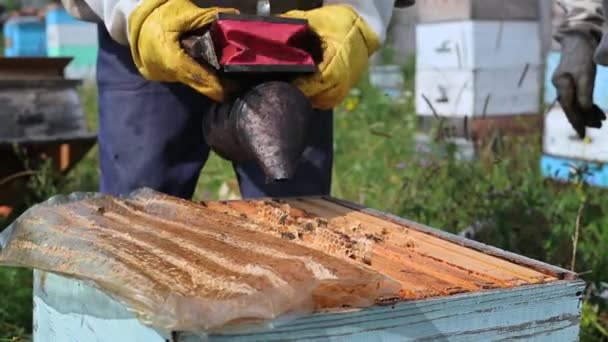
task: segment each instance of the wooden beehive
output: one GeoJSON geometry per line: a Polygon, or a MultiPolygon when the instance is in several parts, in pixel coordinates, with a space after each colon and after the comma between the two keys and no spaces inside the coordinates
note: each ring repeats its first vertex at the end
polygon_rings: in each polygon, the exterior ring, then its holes
{"type": "Polygon", "coordinates": [[[36,171],[42,161],[51,159],[55,170],[59,173],[65,174],[86,155],[96,142],[96,134],[89,131],[77,88],[82,83],[78,80],[69,80],[64,78],[64,70],[70,61],[69,58],[22,57],[18,58],[0,58],[0,161],[0,206],[14,207],[23,204],[26,182],[36,171]],[[26,167],[24,159],[27,159],[30,165],[26,167]]]}
{"type": "MultiPolygon", "coordinates": [[[[332,198],[300,198],[294,199],[192,203],[148,191],[123,199],[99,196],[76,200],[56,200],[34,208],[11,227],[12,240],[0,254],[0,263],[36,268],[34,295],[34,339],[41,341],[87,340],[108,341],[196,341],[204,339],[192,332],[169,330],[142,324],[128,308],[142,298],[127,297],[116,288],[128,284],[127,292],[147,288],[152,292],[141,293],[150,300],[157,288],[132,282],[142,275],[155,279],[155,284],[177,288],[196,288],[240,280],[244,284],[264,284],[262,274],[252,283],[255,267],[273,271],[281,277],[306,278],[311,271],[305,264],[292,264],[289,256],[307,255],[335,274],[337,278],[324,286],[334,292],[332,296],[312,296],[314,311],[305,315],[273,317],[271,325],[232,325],[227,329],[208,331],[209,341],[251,341],[320,340],[343,341],[392,340],[441,340],[484,341],[501,339],[576,340],[579,332],[580,304],[584,283],[568,271],[429,228],[413,222],[332,198]],[[102,253],[113,252],[100,262],[94,253],[63,261],[56,257],[76,254],[75,246],[87,246],[100,245],[102,253]],[[377,274],[398,285],[392,295],[377,295],[387,282],[377,282],[377,274]],[[373,302],[360,306],[343,306],[354,296],[374,298],[373,302]],[[351,287],[342,282],[344,274],[358,275],[358,285],[351,287]],[[119,272],[121,259],[138,266],[127,272],[119,272]],[[95,278],[108,271],[115,276],[101,280],[95,278]],[[207,274],[208,281],[197,283],[199,273],[207,274]],[[79,261],[87,265],[71,276],[79,261]]],[[[207,315],[203,304],[199,309],[207,319],[225,311],[219,306],[207,315]]],[[[166,299],[156,303],[147,302],[151,307],[168,308],[166,299]]],[[[172,312],[155,312],[168,317],[172,312]]],[[[185,318],[196,321],[196,315],[185,318]]]]}
{"type": "Polygon", "coordinates": [[[95,80],[98,44],[97,24],[77,20],[73,17],[63,8],[54,8],[47,11],[45,21],[46,25],[47,55],[50,57],[68,57],[72,58],[70,65],[68,65],[65,71],[67,77],[88,80],[95,80]]]}
{"type": "Polygon", "coordinates": [[[417,114],[423,116],[469,117],[519,115],[539,113],[540,108],[539,104],[541,79],[541,44],[538,22],[459,21],[455,22],[421,24],[417,26],[416,106],[417,114]]]}
{"type": "Polygon", "coordinates": [[[608,128],[605,123],[601,129],[587,128],[585,139],[581,139],[571,125],[561,107],[557,104],[545,116],[543,140],[543,155],[541,159],[541,170],[544,177],[566,182],[577,180],[581,177],[589,184],[599,187],[608,187],[608,139],[606,139],[606,132],[608,128]]]}

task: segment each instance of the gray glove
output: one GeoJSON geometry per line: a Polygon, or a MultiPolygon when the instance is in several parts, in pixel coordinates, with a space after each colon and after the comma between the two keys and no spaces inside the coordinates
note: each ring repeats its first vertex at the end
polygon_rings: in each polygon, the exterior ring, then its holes
{"type": "Polygon", "coordinates": [[[594,52],[598,44],[584,35],[576,33],[568,33],[561,40],[562,51],[560,63],[552,78],[552,83],[557,88],[558,100],[569,121],[581,139],[586,137],[586,127],[602,128],[602,122],[606,117],[603,111],[593,103],[593,96],[596,73],[596,65],[594,61],[594,52]]]}

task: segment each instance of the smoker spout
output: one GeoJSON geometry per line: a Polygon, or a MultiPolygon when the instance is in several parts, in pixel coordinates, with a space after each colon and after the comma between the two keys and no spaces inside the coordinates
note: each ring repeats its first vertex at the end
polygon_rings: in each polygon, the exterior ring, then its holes
{"type": "Polygon", "coordinates": [[[217,107],[212,113],[207,113],[203,125],[205,136],[210,147],[224,158],[233,161],[245,161],[254,160],[263,171],[268,182],[284,181],[293,177],[308,141],[310,123],[314,114],[313,108],[309,101],[299,89],[289,83],[273,81],[258,85],[236,99],[234,102],[217,107]]]}

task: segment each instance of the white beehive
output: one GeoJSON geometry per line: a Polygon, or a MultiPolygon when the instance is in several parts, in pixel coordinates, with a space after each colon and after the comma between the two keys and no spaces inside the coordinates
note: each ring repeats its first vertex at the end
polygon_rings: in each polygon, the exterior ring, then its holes
{"type": "Polygon", "coordinates": [[[97,25],[92,23],[85,22],[77,20],[69,15],[64,9],[61,8],[48,11],[46,18],[47,54],[52,57],[71,57],[72,61],[65,71],[66,77],[73,78],[91,80],[95,79],[98,47],[97,25]]]}
{"type": "Polygon", "coordinates": [[[587,161],[608,162],[608,125],[604,124],[601,129],[587,128],[587,136],[584,140],[580,138],[572,127],[562,109],[558,106],[546,114],[544,131],[543,148],[545,153],[552,156],[568,158],[587,161]]]}
{"type": "Polygon", "coordinates": [[[417,30],[416,108],[419,115],[437,115],[455,117],[500,116],[509,115],[536,114],[540,111],[541,57],[541,42],[538,22],[530,21],[466,21],[419,24],[417,30]]]}
{"type": "Polygon", "coordinates": [[[463,20],[499,20],[503,21],[516,20],[536,20],[539,16],[539,11],[538,0],[418,0],[416,5],[418,9],[419,20],[422,22],[433,22],[463,20]]]}

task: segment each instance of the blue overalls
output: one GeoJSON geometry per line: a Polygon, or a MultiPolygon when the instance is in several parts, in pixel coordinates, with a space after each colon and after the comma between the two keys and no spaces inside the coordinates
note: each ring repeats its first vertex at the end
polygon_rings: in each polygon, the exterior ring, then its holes
{"type": "MultiPolygon", "coordinates": [[[[164,193],[188,199],[193,195],[200,172],[208,158],[210,150],[204,140],[201,127],[201,117],[210,104],[210,100],[183,84],[152,82],[145,80],[139,73],[132,60],[129,48],[113,41],[102,24],[98,25],[99,45],[97,72],[99,103],[99,148],[101,175],[100,191],[122,196],[142,187],[148,187],[164,193]]],[[[333,113],[319,111],[314,121],[310,144],[305,151],[294,178],[284,183],[276,184],[265,184],[265,178],[260,168],[254,163],[233,164],[239,184],[241,195],[245,198],[327,195],[330,191],[333,153],[333,113]]]]}

